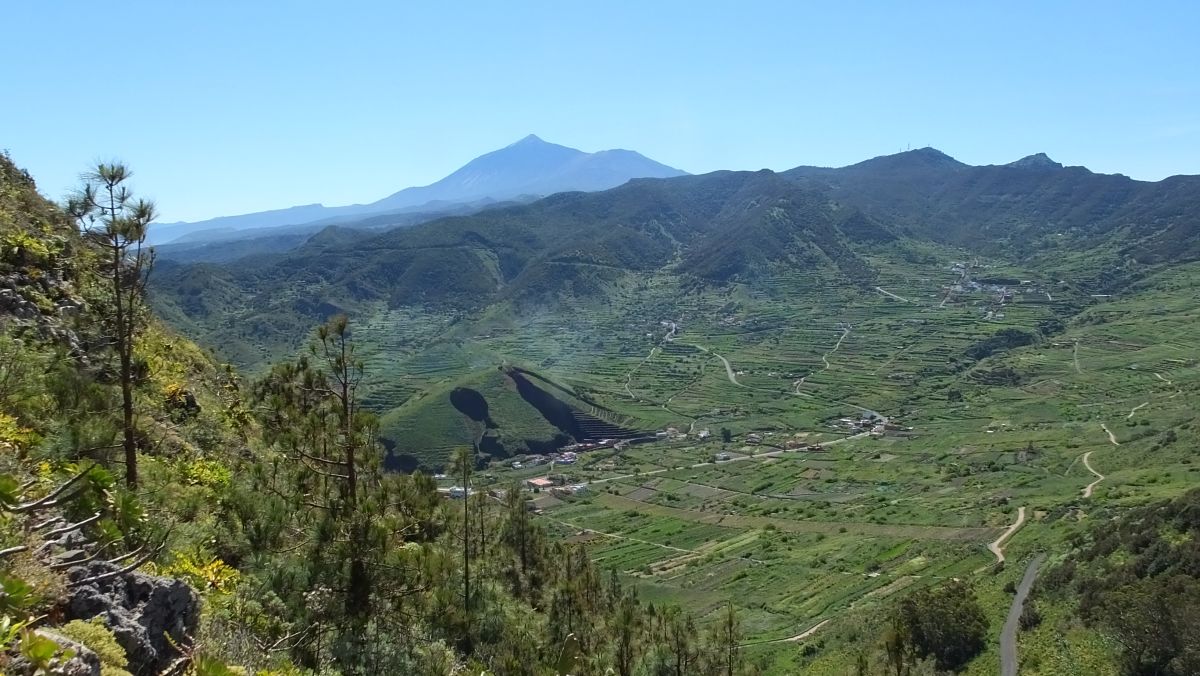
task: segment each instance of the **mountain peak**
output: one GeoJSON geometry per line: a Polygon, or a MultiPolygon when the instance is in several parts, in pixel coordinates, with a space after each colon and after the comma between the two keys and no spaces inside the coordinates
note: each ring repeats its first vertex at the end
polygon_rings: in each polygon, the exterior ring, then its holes
{"type": "Polygon", "coordinates": [[[1037,153],[1023,158],[1008,164],[1009,167],[1031,169],[1059,169],[1064,168],[1062,164],[1054,161],[1044,153],[1037,153]]]}
{"type": "Polygon", "coordinates": [[[507,147],[513,147],[525,145],[544,144],[548,143],[536,135],[531,133],[507,147]]]}
{"type": "Polygon", "coordinates": [[[967,166],[950,156],[932,147],[919,148],[894,154],[877,157],[851,166],[851,168],[869,169],[906,170],[918,168],[936,168],[955,169],[967,166]]]}
{"type": "Polygon", "coordinates": [[[929,146],[901,153],[899,155],[906,155],[924,160],[945,163],[962,164],[953,157],[935,148],[929,146]]]}

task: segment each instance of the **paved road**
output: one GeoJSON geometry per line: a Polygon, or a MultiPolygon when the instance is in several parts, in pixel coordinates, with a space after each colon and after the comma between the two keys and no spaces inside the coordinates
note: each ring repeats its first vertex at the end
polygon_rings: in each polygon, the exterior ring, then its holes
{"type": "MultiPolygon", "coordinates": [[[[804,452],[798,449],[787,449],[777,448],[776,450],[733,457],[728,460],[699,462],[688,466],[663,468],[632,474],[628,474],[609,477],[582,482],[585,486],[632,478],[637,478],[685,469],[695,469],[755,459],[776,457],[786,453],[800,454],[804,452]]],[[[832,440],[819,442],[821,446],[826,447],[871,436],[869,431],[856,434],[832,440]]]]}
{"type": "Polygon", "coordinates": [[[1039,554],[1030,562],[1018,587],[1000,636],[1001,676],[1017,676],[1018,672],[1017,639],[1020,618],[1031,587],[1037,575],[1040,566],[1045,558],[1045,554],[1039,554]]]}

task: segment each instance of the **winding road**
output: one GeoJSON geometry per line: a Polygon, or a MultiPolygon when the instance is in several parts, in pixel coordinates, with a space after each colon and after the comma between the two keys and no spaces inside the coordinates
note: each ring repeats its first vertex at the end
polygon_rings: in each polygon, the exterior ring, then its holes
{"type": "Polygon", "coordinates": [[[805,382],[808,377],[822,373],[831,367],[828,357],[837,352],[843,342],[850,332],[850,327],[844,327],[843,332],[833,347],[821,357],[824,365],[822,369],[802,377],[793,383],[795,393],[799,394],[799,389],[805,382]]]}
{"type": "Polygon", "coordinates": [[[627,374],[624,386],[625,391],[630,398],[636,400],[637,398],[631,390],[631,384],[633,375],[643,366],[654,357],[656,353],[660,348],[663,342],[673,342],[674,336],[677,331],[677,322],[669,322],[670,326],[670,330],[664,337],[660,343],[651,349],[650,353],[635,367],[627,374]]]}
{"type": "Polygon", "coordinates": [[[1088,451],[1082,455],[1082,461],[1084,465],[1097,479],[1086,486],[1082,491],[1082,498],[1090,498],[1093,494],[1095,487],[1104,480],[1105,476],[1100,473],[1093,468],[1090,463],[1090,456],[1095,451],[1088,451]]]}
{"type": "MultiPolygon", "coordinates": [[[[722,362],[726,371],[729,381],[736,386],[741,387],[748,387],[736,380],[736,376],[729,361],[723,356],[716,353],[712,353],[722,362]]],[[[709,351],[705,349],[706,352],[709,351]]]]}
{"type": "Polygon", "coordinates": [[[1025,522],[1026,508],[1022,505],[1018,510],[1017,520],[993,542],[988,545],[988,549],[995,555],[998,563],[1003,563],[1005,559],[1003,547],[1006,543],[1025,522]]]}
{"type": "Polygon", "coordinates": [[[1112,431],[1109,430],[1106,425],[1102,423],[1101,427],[1107,434],[1109,439],[1112,444],[1118,446],[1120,445],[1112,431]]]}
{"type": "MultiPolygon", "coordinates": [[[[1090,463],[1090,457],[1094,451],[1088,451],[1082,455],[1081,459],[1085,467],[1097,478],[1082,490],[1082,498],[1088,498],[1092,497],[1095,487],[1105,479],[1105,476],[1094,469],[1090,463]]],[[[1102,422],[1101,426],[1114,446],[1119,446],[1120,444],[1113,433],[1102,422]]],[[[1134,411],[1142,407],[1138,406],[1134,411]]]]}
{"type": "Polygon", "coordinates": [[[1018,676],[1017,636],[1021,617],[1030,589],[1045,558],[1045,554],[1039,554],[1029,564],[1018,587],[1000,636],[1001,676],[1018,676]]]}

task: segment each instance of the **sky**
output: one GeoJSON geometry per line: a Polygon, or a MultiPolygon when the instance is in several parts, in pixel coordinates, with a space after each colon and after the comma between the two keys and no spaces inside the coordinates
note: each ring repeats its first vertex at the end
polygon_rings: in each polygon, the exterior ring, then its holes
{"type": "Polygon", "coordinates": [[[60,198],[96,160],[119,159],[133,167],[137,194],[156,199],[163,221],[190,220],[319,202],[334,205],[374,201],[406,186],[430,184],[475,157],[532,134],[587,151],[625,147],[694,174],[721,169],[785,169],[799,165],[839,166],[906,149],[933,146],[969,164],[1005,163],[1041,151],[1058,161],[1145,180],[1200,172],[1200,2],[957,2],[776,2],[639,1],[375,2],[79,2],[9,2],[0,49],[0,146],[32,173],[46,196],[60,198]]]}

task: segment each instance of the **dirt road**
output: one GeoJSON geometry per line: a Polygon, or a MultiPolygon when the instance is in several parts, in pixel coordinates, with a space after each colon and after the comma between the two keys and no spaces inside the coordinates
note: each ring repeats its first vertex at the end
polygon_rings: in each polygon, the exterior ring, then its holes
{"type": "Polygon", "coordinates": [[[841,335],[833,347],[821,357],[824,367],[819,371],[814,372],[802,377],[793,383],[795,392],[799,394],[799,389],[805,382],[808,377],[821,373],[830,368],[830,364],[828,357],[837,352],[843,342],[850,332],[850,327],[845,327],[841,335]]]}
{"type": "Polygon", "coordinates": [[[1102,429],[1106,432],[1110,441],[1114,445],[1119,446],[1120,444],[1115,437],[1115,435],[1109,429],[1106,425],[1102,423],[1101,425],[1102,429]]]}
{"type": "Polygon", "coordinates": [[[1045,558],[1045,554],[1039,554],[1030,562],[1018,587],[1000,636],[1001,676],[1018,676],[1017,636],[1020,620],[1027,597],[1041,565],[1045,558]]]}
{"type": "Polygon", "coordinates": [[[653,358],[664,342],[673,342],[678,326],[676,322],[669,322],[670,330],[664,337],[660,343],[651,349],[650,353],[635,367],[627,374],[624,386],[626,392],[630,399],[637,399],[630,387],[634,374],[653,358]]]}
{"type": "Polygon", "coordinates": [[[874,289],[884,295],[900,301],[908,303],[913,301],[895,294],[877,286],[874,289]]]}
{"type": "Polygon", "coordinates": [[[1082,461],[1084,465],[1097,479],[1086,486],[1082,491],[1082,498],[1089,498],[1092,496],[1094,489],[1100,482],[1104,480],[1105,476],[1096,471],[1090,464],[1090,457],[1093,451],[1089,451],[1082,455],[1082,461]]]}
{"type": "Polygon", "coordinates": [[[1132,409],[1131,410],[1126,419],[1132,419],[1135,413],[1140,409],[1148,405],[1150,402],[1145,402],[1140,404],[1132,409]]]}
{"type": "Polygon", "coordinates": [[[739,647],[746,647],[750,646],[786,642],[797,642],[805,639],[809,637],[831,621],[831,619],[826,619],[794,636],[777,639],[747,643],[739,645],[739,647]]]}
{"type": "Polygon", "coordinates": [[[1018,510],[1017,520],[993,542],[988,545],[988,549],[995,555],[998,563],[1003,563],[1005,559],[1003,547],[1006,543],[1025,522],[1026,508],[1022,505],[1018,510]]]}
{"type": "MultiPolygon", "coordinates": [[[[725,357],[712,351],[708,348],[701,345],[689,343],[680,343],[697,349],[704,353],[716,356],[723,364],[729,381],[736,386],[741,387],[748,387],[738,381],[730,363],[725,357]]],[[[676,325],[672,323],[671,330],[669,334],[663,338],[665,342],[674,342],[674,337],[676,330],[676,325]]]]}

